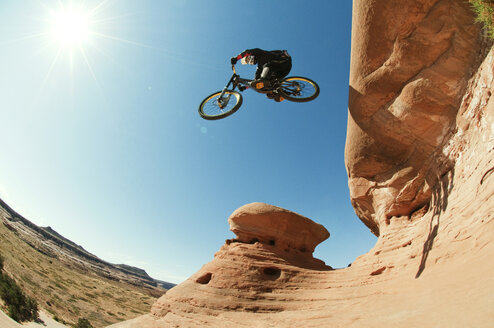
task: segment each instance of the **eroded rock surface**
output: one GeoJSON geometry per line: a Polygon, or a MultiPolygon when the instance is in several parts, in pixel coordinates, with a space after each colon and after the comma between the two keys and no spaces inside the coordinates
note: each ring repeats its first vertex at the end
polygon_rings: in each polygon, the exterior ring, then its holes
{"type": "Polygon", "coordinates": [[[432,197],[432,189],[443,174],[452,168],[453,162],[442,154],[442,148],[456,128],[456,115],[469,80],[480,64],[480,34],[467,1],[459,0],[376,1],[354,1],[352,36],[352,47],[350,79],[349,113],[345,159],[347,167],[352,204],[361,220],[377,235],[393,216],[408,216],[428,205],[432,197]]]}
{"type": "MultiPolygon", "coordinates": [[[[333,270],[301,250],[321,239],[316,233],[302,240],[292,236],[291,228],[263,219],[272,228],[259,232],[263,225],[247,224],[240,219],[250,208],[241,208],[230,222],[239,235],[238,240],[227,242],[210,262],[188,280],[171,290],[154,305],[153,313],[119,325],[118,327],[382,327],[491,327],[493,322],[494,286],[494,161],[494,50],[483,41],[467,2],[456,0],[428,0],[400,1],[354,0],[348,132],[345,158],[349,176],[350,195],[357,214],[379,239],[372,249],[355,260],[349,268],[333,270]],[[271,246],[271,237],[283,242],[271,246]],[[286,237],[274,236],[279,229],[286,237]]],[[[268,206],[276,216],[289,211],[268,206]]],[[[246,216],[261,214],[256,210],[246,216]]],[[[305,231],[312,231],[309,223],[305,231]]]]}
{"type": "Polygon", "coordinates": [[[227,241],[215,255],[214,259],[186,281],[173,289],[153,306],[152,313],[160,318],[170,313],[175,314],[175,304],[181,303],[186,312],[195,311],[198,305],[218,314],[225,309],[252,312],[281,312],[285,307],[271,301],[269,295],[294,288],[305,279],[306,275],[313,271],[318,272],[332,270],[318,259],[313,258],[312,253],[317,244],[329,237],[329,232],[322,226],[303,216],[281,208],[262,203],[253,203],[244,206],[235,211],[228,220],[231,229],[238,237],[227,241]],[[226,305],[223,298],[227,295],[231,295],[230,302],[226,305]],[[192,306],[183,300],[194,298],[195,302],[192,306]],[[209,296],[217,294],[216,302],[209,296]]]}
{"type": "Polygon", "coordinates": [[[278,249],[287,251],[291,249],[306,253],[312,254],[317,245],[329,237],[329,232],[322,225],[318,224],[307,218],[287,210],[274,206],[262,203],[253,203],[244,206],[235,211],[228,220],[230,226],[230,230],[238,236],[238,240],[244,242],[249,243],[253,241],[259,241],[265,244],[276,245],[278,249]]]}

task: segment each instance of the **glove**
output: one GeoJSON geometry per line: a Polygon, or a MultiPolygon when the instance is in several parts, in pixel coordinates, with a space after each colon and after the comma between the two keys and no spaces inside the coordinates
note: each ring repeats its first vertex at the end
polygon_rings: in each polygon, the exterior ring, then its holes
{"type": "Polygon", "coordinates": [[[234,65],[237,63],[237,58],[236,57],[232,57],[231,60],[231,64],[234,65]]]}

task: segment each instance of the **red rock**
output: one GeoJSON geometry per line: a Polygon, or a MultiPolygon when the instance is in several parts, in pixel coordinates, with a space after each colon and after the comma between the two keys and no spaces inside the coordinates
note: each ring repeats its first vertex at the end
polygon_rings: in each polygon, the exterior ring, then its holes
{"type": "Polygon", "coordinates": [[[236,210],[229,218],[230,230],[238,236],[238,240],[247,243],[256,240],[266,244],[274,245],[281,250],[292,249],[312,254],[316,246],[330,236],[329,232],[321,225],[316,223],[309,219],[293,212],[274,206],[262,203],[253,203],[244,206],[236,210]]]}
{"type": "Polygon", "coordinates": [[[354,1],[353,16],[348,129],[345,156],[352,203],[358,215],[374,234],[379,235],[389,218],[395,216],[407,216],[430,202],[433,189],[439,177],[452,168],[453,162],[442,154],[442,150],[456,127],[456,115],[469,80],[480,64],[479,57],[480,44],[479,31],[468,2],[463,0],[375,1],[354,1]]]}

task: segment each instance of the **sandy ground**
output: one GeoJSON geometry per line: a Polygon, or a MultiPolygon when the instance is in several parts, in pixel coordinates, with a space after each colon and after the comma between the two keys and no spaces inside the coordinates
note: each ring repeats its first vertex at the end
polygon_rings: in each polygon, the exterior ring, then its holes
{"type": "Polygon", "coordinates": [[[68,327],[56,321],[48,314],[42,311],[39,312],[40,320],[41,318],[42,323],[36,323],[32,322],[20,324],[13,320],[0,310],[0,328],[17,328],[21,327],[38,328],[44,327],[45,328],[66,328],[68,327]]]}

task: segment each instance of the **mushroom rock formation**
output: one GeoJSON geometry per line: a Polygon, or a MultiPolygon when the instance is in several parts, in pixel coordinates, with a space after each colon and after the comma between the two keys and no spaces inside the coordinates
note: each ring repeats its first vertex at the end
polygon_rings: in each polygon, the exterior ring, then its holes
{"type": "Polygon", "coordinates": [[[277,245],[279,249],[288,251],[290,249],[298,250],[303,253],[308,252],[312,254],[317,245],[329,237],[329,232],[321,225],[315,223],[311,220],[295,213],[278,207],[262,203],[253,203],[244,206],[235,211],[229,218],[230,230],[238,236],[238,241],[248,243],[254,240],[259,241],[265,244],[277,245]]]}
{"type": "Polygon", "coordinates": [[[491,327],[494,316],[494,127],[494,48],[483,39],[467,2],[462,0],[415,0],[411,1],[373,0],[354,0],[350,78],[349,112],[345,160],[349,177],[350,196],[357,215],[379,237],[375,247],[355,260],[350,267],[334,270],[311,256],[314,247],[330,235],[324,228],[297,214],[269,205],[257,203],[247,205],[234,212],[228,221],[238,238],[226,242],[212,260],[191,277],[169,291],[154,304],[151,314],[115,325],[115,327],[346,327],[491,327]]]}
{"type": "Polygon", "coordinates": [[[316,296],[312,292],[327,286],[327,281],[318,282],[319,278],[334,269],[312,256],[315,246],[329,237],[329,232],[322,226],[303,216],[278,207],[262,203],[251,203],[238,209],[228,218],[230,228],[238,237],[227,241],[215,255],[213,260],[188,279],[170,290],[153,305],[151,314],[117,324],[111,327],[137,327],[141,328],[172,327],[200,327],[204,326],[221,327],[239,327],[256,325],[248,316],[260,314],[259,323],[263,327],[268,316],[310,307],[316,296]]]}
{"type": "Polygon", "coordinates": [[[174,311],[177,303],[189,308],[185,312],[204,312],[206,308],[211,313],[227,310],[239,310],[255,312],[276,312],[281,310],[277,301],[276,292],[291,289],[305,276],[311,272],[321,272],[332,270],[323,261],[313,258],[312,253],[316,245],[329,237],[329,232],[321,225],[291,211],[263,203],[253,203],[244,206],[235,211],[228,220],[231,229],[239,238],[228,240],[215,255],[214,259],[185,282],[175,287],[155,303],[152,310],[153,315],[160,317],[174,311]],[[194,300],[193,304],[183,305],[190,299],[194,300]],[[223,298],[228,297],[228,302],[223,298]]]}

